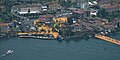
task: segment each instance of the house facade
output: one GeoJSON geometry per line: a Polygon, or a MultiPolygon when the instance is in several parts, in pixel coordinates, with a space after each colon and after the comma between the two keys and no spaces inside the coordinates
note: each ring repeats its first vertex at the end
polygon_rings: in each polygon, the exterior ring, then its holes
{"type": "Polygon", "coordinates": [[[2,0],[0,2],[0,12],[2,12],[6,9],[3,9],[6,7],[2,4],[4,4],[2,0]]]}
{"type": "Polygon", "coordinates": [[[48,23],[52,21],[53,17],[53,15],[49,14],[45,15],[40,15],[40,16],[39,18],[40,22],[46,23],[44,22],[48,22],[48,23]]]}
{"type": "Polygon", "coordinates": [[[106,12],[111,12],[120,11],[120,4],[105,4],[101,5],[101,8],[105,9],[106,12]]]}
{"type": "Polygon", "coordinates": [[[79,19],[83,19],[89,16],[90,15],[90,11],[80,10],[75,10],[74,12],[73,10],[73,15],[74,17],[79,19]]]}
{"type": "Polygon", "coordinates": [[[9,30],[8,26],[9,28],[8,23],[0,23],[0,33],[8,33],[8,28],[9,30]]]}
{"type": "Polygon", "coordinates": [[[56,18],[53,18],[54,22],[57,23],[64,24],[62,23],[67,23],[68,22],[68,18],[66,17],[60,17],[56,18]]]}
{"type": "Polygon", "coordinates": [[[53,3],[49,4],[49,10],[53,10],[51,11],[61,9],[63,8],[60,4],[56,3],[53,3]]]}
{"type": "Polygon", "coordinates": [[[72,24],[71,26],[72,28],[72,32],[78,32],[82,31],[83,26],[81,25],[83,24],[74,23],[76,24],[72,24]]]}
{"type": "Polygon", "coordinates": [[[11,12],[20,16],[22,16],[30,18],[38,18],[42,10],[42,8],[41,4],[37,4],[36,2],[36,4],[34,3],[32,4],[27,4],[14,6],[11,7],[11,12]]]}

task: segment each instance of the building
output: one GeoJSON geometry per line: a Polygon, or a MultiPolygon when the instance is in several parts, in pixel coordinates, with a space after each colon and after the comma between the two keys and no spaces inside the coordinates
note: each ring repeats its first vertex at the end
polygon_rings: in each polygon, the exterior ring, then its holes
{"type": "Polygon", "coordinates": [[[53,15],[49,14],[45,15],[40,15],[39,19],[40,21],[41,22],[46,23],[50,23],[52,21],[53,17],[53,15]]]}
{"type": "Polygon", "coordinates": [[[9,28],[8,23],[0,23],[0,33],[8,33],[8,28],[9,30],[8,26],[9,28]]]}
{"type": "Polygon", "coordinates": [[[0,12],[3,12],[5,9],[5,5],[4,7],[3,2],[4,1],[0,0],[0,12]]]}
{"type": "Polygon", "coordinates": [[[96,16],[98,14],[98,10],[91,10],[90,15],[92,16],[96,16]]]}
{"type": "Polygon", "coordinates": [[[114,3],[120,3],[120,0],[110,0],[114,3]]]}
{"type": "Polygon", "coordinates": [[[59,0],[59,2],[63,2],[63,1],[67,2],[70,1],[72,3],[76,2],[76,0],[59,0]]]}
{"type": "Polygon", "coordinates": [[[27,4],[23,5],[13,6],[11,10],[12,12],[19,15],[20,16],[22,16],[30,18],[38,18],[42,10],[42,8],[41,4],[37,4],[33,3],[34,4],[27,4]]]}
{"type": "Polygon", "coordinates": [[[71,25],[73,33],[74,32],[80,32],[81,31],[83,27],[82,24],[74,23],[76,24],[73,24],[71,25]]]}
{"type": "Polygon", "coordinates": [[[106,12],[111,12],[120,11],[120,4],[105,4],[101,5],[101,8],[105,9],[106,12]]]}
{"type": "Polygon", "coordinates": [[[86,2],[88,1],[82,0],[76,0],[76,6],[81,8],[82,9],[86,9],[87,7],[87,3],[86,2]]]}
{"type": "Polygon", "coordinates": [[[60,24],[64,23],[68,23],[68,18],[66,17],[60,17],[56,18],[53,18],[54,22],[57,23],[62,23],[60,24]]]}
{"type": "Polygon", "coordinates": [[[109,30],[107,29],[113,30],[116,28],[114,27],[116,26],[112,25],[106,24],[108,25],[104,25],[103,28],[109,30]]]}
{"type": "Polygon", "coordinates": [[[0,0],[0,5],[4,3],[4,0],[0,0]]]}
{"type": "Polygon", "coordinates": [[[96,0],[97,2],[101,4],[112,3],[120,3],[120,0],[96,0]]]}
{"type": "Polygon", "coordinates": [[[5,6],[0,6],[0,12],[3,12],[5,9],[4,10],[5,6]]]}
{"type": "Polygon", "coordinates": [[[48,7],[46,6],[42,6],[42,11],[47,11],[48,9],[48,7]]]}
{"type": "Polygon", "coordinates": [[[42,6],[43,5],[34,3],[32,4],[20,5],[18,7],[18,11],[20,14],[29,13],[27,12],[32,13],[39,13],[41,11],[42,7],[42,6]],[[29,10],[30,10],[30,11],[29,12],[29,10]]]}
{"type": "Polygon", "coordinates": [[[60,4],[56,3],[53,3],[49,4],[49,10],[53,10],[51,11],[61,9],[63,8],[60,4]]]}
{"type": "Polygon", "coordinates": [[[90,11],[79,9],[81,10],[77,10],[73,11],[73,15],[74,17],[79,19],[83,19],[89,16],[90,15],[90,11]]]}

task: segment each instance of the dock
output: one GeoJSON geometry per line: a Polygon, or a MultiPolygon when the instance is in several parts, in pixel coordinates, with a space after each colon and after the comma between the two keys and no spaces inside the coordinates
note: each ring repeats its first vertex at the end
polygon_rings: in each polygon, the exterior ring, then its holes
{"type": "Polygon", "coordinates": [[[117,40],[103,35],[97,34],[95,34],[95,37],[102,40],[113,43],[114,44],[120,45],[120,40],[117,40]]]}
{"type": "Polygon", "coordinates": [[[51,32],[47,33],[43,32],[22,32],[24,33],[20,32],[16,34],[21,36],[28,35],[35,35],[33,34],[42,35],[53,35],[54,38],[57,38],[59,34],[56,32],[51,32]]]}

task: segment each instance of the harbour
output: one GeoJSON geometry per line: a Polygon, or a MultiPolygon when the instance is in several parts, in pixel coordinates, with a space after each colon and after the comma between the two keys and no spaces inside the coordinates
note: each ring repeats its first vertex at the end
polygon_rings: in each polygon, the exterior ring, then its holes
{"type": "Polygon", "coordinates": [[[24,1],[18,0],[0,0],[0,60],[120,60],[120,13],[120,0],[105,0],[107,1],[101,0],[51,0],[22,0],[24,1]]]}
{"type": "MultiPolygon", "coordinates": [[[[68,39],[72,41],[68,42],[66,40],[62,41],[62,43],[57,42],[59,41],[50,40],[52,41],[46,40],[36,39],[32,39],[16,38],[9,38],[11,39],[6,39],[0,40],[0,45],[1,49],[0,50],[0,54],[1,54],[7,50],[9,48],[15,51],[14,52],[14,53],[5,57],[0,57],[0,60],[9,60],[7,59],[14,60],[34,60],[32,59],[37,60],[37,59],[46,60],[75,60],[79,59],[84,60],[90,60],[88,59],[95,60],[118,60],[120,59],[119,54],[120,56],[120,46],[107,42],[103,41],[99,39],[91,38],[88,40],[87,41],[83,39],[76,39],[80,41],[78,42],[73,41],[75,40],[74,38],[68,39]]],[[[118,34],[116,35],[111,36],[109,37],[115,38],[119,40],[120,40],[119,35],[120,37],[120,34],[118,34]]]]}

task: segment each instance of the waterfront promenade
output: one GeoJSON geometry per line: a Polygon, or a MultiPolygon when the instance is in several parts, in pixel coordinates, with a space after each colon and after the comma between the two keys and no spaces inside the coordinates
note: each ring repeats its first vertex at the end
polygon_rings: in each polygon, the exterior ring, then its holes
{"type": "Polygon", "coordinates": [[[110,42],[115,44],[120,45],[120,41],[106,36],[97,34],[96,33],[95,37],[105,41],[110,42]]]}

